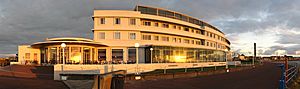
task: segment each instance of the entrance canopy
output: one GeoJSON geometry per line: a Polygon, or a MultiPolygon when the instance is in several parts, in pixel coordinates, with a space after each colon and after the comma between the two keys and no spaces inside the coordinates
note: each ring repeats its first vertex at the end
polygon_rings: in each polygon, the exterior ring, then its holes
{"type": "Polygon", "coordinates": [[[68,46],[68,44],[77,45],[85,45],[97,47],[106,47],[108,46],[102,43],[96,42],[95,42],[92,40],[84,38],[53,38],[49,39],[45,39],[47,40],[44,42],[37,42],[32,44],[31,47],[36,48],[38,48],[46,46],[56,45],[60,45],[62,43],[66,43],[68,46]]]}

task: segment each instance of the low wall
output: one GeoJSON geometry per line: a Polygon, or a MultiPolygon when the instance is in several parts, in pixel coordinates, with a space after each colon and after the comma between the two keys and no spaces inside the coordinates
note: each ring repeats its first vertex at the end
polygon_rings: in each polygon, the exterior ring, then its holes
{"type": "Polygon", "coordinates": [[[60,75],[58,74],[62,74],[64,72],[66,74],[101,74],[119,70],[126,70],[127,72],[127,74],[132,74],[138,72],[147,72],[152,71],[156,69],[168,69],[187,68],[202,67],[221,66],[225,66],[226,64],[226,62],[207,62],[203,63],[163,63],[145,64],[138,64],[140,65],[134,64],[116,64],[98,65],[75,65],[67,64],[63,66],[64,65],[60,64],[54,65],[54,80],[60,80],[60,75]],[[63,69],[63,72],[62,71],[63,69]]]}

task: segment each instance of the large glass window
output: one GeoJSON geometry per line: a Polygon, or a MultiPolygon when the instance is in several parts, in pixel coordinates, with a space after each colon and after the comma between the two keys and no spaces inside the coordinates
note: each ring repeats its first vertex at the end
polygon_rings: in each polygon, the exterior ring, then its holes
{"type": "Polygon", "coordinates": [[[98,61],[102,64],[104,64],[106,61],[106,49],[98,49],[98,61]]]}
{"type": "Polygon", "coordinates": [[[90,64],[91,62],[91,50],[90,52],[91,49],[87,47],[84,47],[83,50],[83,64],[90,64]]]}
{"type": "Polygon", "coordinates": [[[119,64],[123,63],[123,49],[112,49],[112,63],[115,64],[119,64]]]}
{"type": "Polygon", "coordinates": [[[50,50],[50,63],[52,64],[56,64],[57,60],[57,48],[55,47],[51,47],[50,50]]]}
{"type": "Polygon", "coordinates": [[[120,39],[120,32],[114,32],[114,39],[120,39]]]}
{"type": "Polygon", "coordinates": [[[136,63],[136,48],[129,48],[128,51],[128,59],[127,63],[130,64],[132,64],[136,63]]]}
{"type": "Polygon", "coordinates": [[[69,61],[66,63],[79,64],[82,60],[81,51],[81,47],[71,47],[71,57],[69,61]]]}

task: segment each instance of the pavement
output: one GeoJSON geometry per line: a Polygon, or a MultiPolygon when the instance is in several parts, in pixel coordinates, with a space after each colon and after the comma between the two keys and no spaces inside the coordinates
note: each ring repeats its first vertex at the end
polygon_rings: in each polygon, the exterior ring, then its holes
{"type": "Polygon", "coordinates": [[[54,81],[53,78],[53,66],[38,66],[12,65],[13,66],[0,67],[0,89],[68,89],[68,87],[64,85],[64,83],[60,81],[54,81]]]}
{"type": "Polygon", "coordinates": [[[253,69],[239,71],[237,72],[233,72],[222,74],[215,75],[205,76],[194,78],[180,78],[176,79],[158,80],[148,80],[130,81],[126,81],[125,85],[125,89],[278,89],[280,76],[280,68],[276,66],[279,64],[271,63],[265,63],[264,65],[257,67],[253,69]]]}

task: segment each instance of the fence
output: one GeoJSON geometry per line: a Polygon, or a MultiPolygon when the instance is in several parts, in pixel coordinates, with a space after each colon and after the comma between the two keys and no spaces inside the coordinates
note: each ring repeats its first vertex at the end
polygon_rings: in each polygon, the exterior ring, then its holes
{"type": "Polygon", "coordinates": [[[279,81],[279,89],[286,89],[286,88],[291,81],[291,80],[296,78],[299,71],[299,69],[298,64],[288,65],[289,67],[290,68],[286,69],[286,65],[282,64],[280,65],[281,71],[281,79],[279,81]]]}

